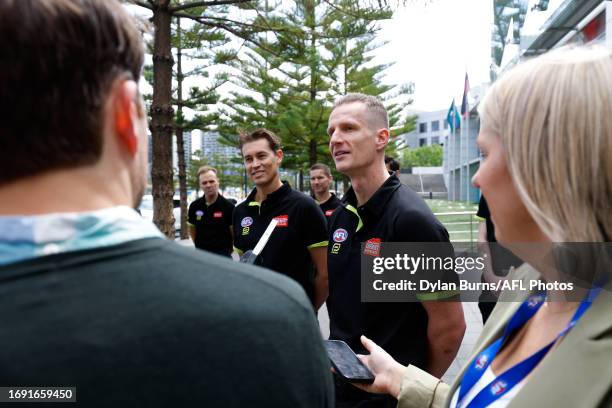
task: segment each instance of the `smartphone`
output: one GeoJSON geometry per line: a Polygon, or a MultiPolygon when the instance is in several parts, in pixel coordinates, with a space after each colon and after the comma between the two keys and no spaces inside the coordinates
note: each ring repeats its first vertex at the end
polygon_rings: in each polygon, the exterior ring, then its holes
{"type": "Polygon", "coordinates": [[[360,383],[374,383],[375,376],[371,372],[359,359],[348,345],[344,341],[336,340],[325,340],[324,343],[328,356],[337,374],[347,382],[360,383]]]}

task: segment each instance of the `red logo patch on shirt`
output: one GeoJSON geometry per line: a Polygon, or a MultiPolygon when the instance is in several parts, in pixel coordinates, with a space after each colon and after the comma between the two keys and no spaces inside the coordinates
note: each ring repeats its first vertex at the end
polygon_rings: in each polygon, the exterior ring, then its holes
{"type": "Polygon", "coordinates": [[[288,215],[280,215],[273,218],[276,220],[277,220],[277,227],[288,227],[288,215]]]}
{"type": "Polygon", "coordinates": [[[219,212],[214,212],[213,217],[216,218],[222,218],[223,214],[220,210],[219,212]]]}
{"type": "Polygon", "coordinates": [[[364,255],[368,255],[376,257],[380,256],[381,239],[379,238],[374,238],[367,240],[364,244],[364,255]]]}
{"type": "Polygon", "coordinates": [[[332,210],[328,210],[325,212],[325,216],[329,216],[328,217],[332,215],[334,211],[333,208],[332,210]]]}

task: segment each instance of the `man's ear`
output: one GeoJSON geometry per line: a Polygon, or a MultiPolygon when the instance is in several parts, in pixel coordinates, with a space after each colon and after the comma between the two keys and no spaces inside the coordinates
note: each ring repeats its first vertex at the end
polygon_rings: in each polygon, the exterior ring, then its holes
{"type": "Polygon", "coordinates": [[[384,150],[389,142],[390,138],[390,134],[389,129],[385,128],[382,128],[377,131],[376,138],[376,149],[379,150],[384,150]]]}
{"type": "Polygon", "coordinates": [[[275,155],[277,159],[277,163],[280,165],[284,156],[283,151],[281,149],[277,149],[279,150],[276,150],[275,155]]]}
{"type": "Polygon", "coordinates": [[[139,101],[138,90],[137,84],[131,80],[126,80],[120,82],[116,87],[114,91],[114,109],[113,126],[121,145],[125,147],[129,153],[133,156],[137,153],[139,140],[138,129],[140,117],[140,113],[138,105],[139,101]]]}

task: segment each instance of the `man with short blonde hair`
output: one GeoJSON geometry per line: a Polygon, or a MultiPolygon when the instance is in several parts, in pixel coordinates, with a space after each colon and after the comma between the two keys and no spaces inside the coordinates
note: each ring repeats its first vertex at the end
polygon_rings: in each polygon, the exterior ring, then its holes
{"type": "MultiPolygon", "coordinates": [[[[361,298],[361,262],[368,245],[376,246],[386,242],[435,242],[448,243],[448,233],[435,217],[424,201],[387,171],[384,160],[384,153],[390,137],[386,109],[376,97],[360,94],[350,94],[341,98],[334,106],[328,121],[329,147],[337,169],[350,178],[352,187],[344,194],[341,206],[334,212],[329,224],[328,266],[330,291],[327,303],[330,319],[330,338],[344,341],[359,353],[367,354],[359,336],[364,335],[374,340],[404,365],[411,364],[425,367],[437,376],[442,376],[456,355],[465,329],[461,303],[425,301],[419,303],[362,303],[361,298]]],[[[336,393],[337,407],[392,407],[398,402],[389,396],[369,394],[348,385],[337,384],[336,393]]],[[[452,297],[453,293],[435,293],[439,298],[452,297]]]]}
{"type": "Polygon", "coordinates": [[[188,214],[188,224],[190,237],[197,248],[225,256],[230,257],[232,252],[233,243],[232,226],[232,216],[235,205],[219,194],[219,181],[217,170],[211,166],[206,165],[199,168],[197,174],[200,187],[204,193],[203,197],[197,199],[190,204],[188,214]]]}
{"type": "Polygon", "coordinates": [[[373,115],[373,118],[377,119],[383,128],[389,128],[389,124],[388,113],[384,105],[381,100],[374,96],[358,93],[350,93],[344,96],[343,96],[336,100],[333,106],[332,111],[343,105],[353,104],[357,103],[361,104],[365,107],[366,111],[373,115]]]}

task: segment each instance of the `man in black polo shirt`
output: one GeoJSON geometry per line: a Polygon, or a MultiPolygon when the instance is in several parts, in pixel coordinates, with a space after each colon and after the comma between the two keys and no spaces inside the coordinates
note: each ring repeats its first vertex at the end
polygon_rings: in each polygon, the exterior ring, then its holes
{"type": "MultiPolygon", "coordinates": [[[[337,169],[351,179],[352,186],[343,198],[341,207],[333,213],[329,226],[328,261],[330,292],[327,304],[330,317],[330,339],[345,340],[357,353],[368,354],[360,342],[362,334],[372,339],[404,365],[411,364],[426,368],[429,372],[439,377],[444,374],[458,351],[465,328],[462,306],[456,302],[423,301],[419,303],[361,303],[360,270],[361,244],[365,242],[370,250],[384,242],[448,242],[448,233],[435,218],[423,200],[387,171],[384,161],[384,150],[389,140],[388,115],[382,103],[374,97],[361,94],[348,94],[335,103],[328,124],[329,144],[337,169]]],[[[395,407],[396,401],[391,397],[367,393],[339,382],[336,389],[337,407],[395,407]]]]}
{"type": "Polygon", "coordinates": [[[329,188],[333,180],[329,166],[322,163],[317,163],[310,167],[310,178],[311,186],[315,199],[326,217],[328,218],[333,214],[334,210],[340,206],[340,201],[335,194],[330,192],[329,188]]]}
{"type": "Polygon", "coordinates": [[[280,180],[279,169],[283,156],[278,137],[273,133],[265,129],[258,129],[250,133],[240,135],[240,147],[248,175],[256,187],[249,195],[246,200],[235,208],[233,217],[234,239],[234,246],[239,255],[254,248],[273,218],[278,222],[266,246],[258,259],[258,264],[288,276],[300,283],[311,300],[316,310],[324,303],[328,292],[326,257],[327,238],[326,221],[324,216],[314,200],[303,193],[292,190],[289,184],[280,180]]]}
{"type": "Polygon", "coordinates": [[[216,169],[209,166],[203,166],[197,172],[200,185],[205,195],[190,204],[188,215],[189,232],[192,240],[197,248],[230,257],[232,250],[232,217],[234,205],[219,194],[219,182],[216,169]]]}

